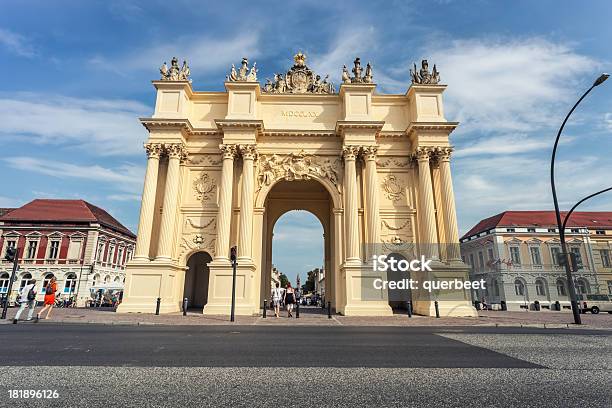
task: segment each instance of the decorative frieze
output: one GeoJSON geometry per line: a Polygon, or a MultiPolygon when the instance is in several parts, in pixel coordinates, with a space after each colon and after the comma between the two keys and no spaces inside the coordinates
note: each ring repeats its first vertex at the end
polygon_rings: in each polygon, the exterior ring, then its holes
{"type": "Polygon", "coordinates": [[[328,180],[338,188],[339,174],[339,162],[328,159],[324,159],[305,153],[303,150],[298,153],[291,153],[283,157],[276,154],[270,156],[264,155],[260,156],[258,174],[258,182],[260,186],[272,184],[275,180],[284,179],[289,181],[298,180],[308,180],[313,176],[329,179],[328,180]]]}

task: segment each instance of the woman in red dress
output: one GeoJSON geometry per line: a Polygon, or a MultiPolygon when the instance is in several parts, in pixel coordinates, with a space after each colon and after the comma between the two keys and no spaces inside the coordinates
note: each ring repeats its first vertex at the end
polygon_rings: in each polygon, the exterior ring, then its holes
{"type": "Polygon", "coordinates": [[[55,294],[57,290],[56,276],[53,276],[50,280],[45,289],[44,306],[41,310],[37,315],[37,320],[41,318],[42,314],[47,310],[47,314],[45,319],[48,319],[53,308],[55,304],[55,294]]]}

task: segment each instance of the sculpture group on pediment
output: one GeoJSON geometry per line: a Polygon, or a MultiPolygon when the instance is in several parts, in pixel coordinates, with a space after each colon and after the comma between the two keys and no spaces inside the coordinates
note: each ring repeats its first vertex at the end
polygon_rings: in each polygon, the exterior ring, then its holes
{"type": "Polygon", "coordinates": [[[361,65],[361,61],[358,56],[354,61],[354,66],[352,70],[353,76],[351,77],[345,64],[343,67],[342,76],[342,82],[347,84],[350,83],[373,83],[373,73],[371,64],[368,62],[365,69],[365,73],[361,65]]]}
{"type": "Polygon", "coordinates": [[[429,68],[428,61],[424,59],[421,63],[421,69],[417,70],[416,62],[410,71],[412,83],[417,84],[429,84],[433,85],[438,84],[440,80],[440,76],[435,64],[434,64],[432,72],[430,74],[429,68]]]}
{"type": "Polygon", "coordinates": [[[190,75],[190,69],[185,59],[183,62],[183,66],[179,67],[177,58],[173,56],[170,67],[167,66],[166,62],[164,62],[160,69],[161,80],[174,81],[191,81],[189,77],[190,75]]]}
{"type": "Polygon", "coordinates": [[[274,154],[270,156],[262,155],[259,161],[258,181],[260,186],[267,185],[271,185],[275,180],[284,179],[288,181],[301,180],[308,180],[315,176],[328,179],[333,184],[337,187],[339,180],[338,168],[340,164],[329,159],[321,159],[302,151],[298,153],[290,153],[284,157],[274,154]]]}
{"type": "Polygon", "coordinates": [[[230,74],[225,77],[228,82],[239,82],[237,81],[246,82],[257,82],[257,74],[258,70],[256,67],[256,62],[254,62],[252,67],[249,68],[249,64],[248,59],[244,57],[241,62],[241,67],[237,70],[233,63],[231,69],[230,74]]]}
{"type": "Polygon", "coordinates": [[[267,79],[262,92],[279,94],[286,93],[303,94],[301,93],[332,94],[336,92],[333,84],[328,80],[329,74],[322,79],[320,75],[316,75],[306,64],[306,55],[299,51],[294,57],[294,64],[286,74],[276,73],[273,80],[267,79]]]}

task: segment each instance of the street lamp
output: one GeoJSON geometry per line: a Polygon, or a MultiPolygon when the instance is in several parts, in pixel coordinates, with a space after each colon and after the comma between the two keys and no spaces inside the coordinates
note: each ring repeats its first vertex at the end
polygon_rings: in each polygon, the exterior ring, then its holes
{"type": "MultiPolygon", "coordinates": [[[[550,170],[551,182],[551,186],[560,240],[561,241],[562,253],[565,258],[564,266],[565,267],[573,315],[575,324],[581,324],[580,314],[578,309],[575,288],[572,277],[572,273],[570,264],[567,259],[567,248],[565,240],[565,225],[562,221],[556,192],[554,172],[554,168],[557,146],[564,127],[570,116],[585,97],[591,92],[593,88],[600,85],[609,78],[609,74],[604,73],[597,78],[593,84],[579,99],[566,116],[557,134],[552,153],[550,170]]],[[[582,199],[577,205],[584,201],[582,199]]],[[[568,217],[566,216],[565,222],[568,217]]]]}

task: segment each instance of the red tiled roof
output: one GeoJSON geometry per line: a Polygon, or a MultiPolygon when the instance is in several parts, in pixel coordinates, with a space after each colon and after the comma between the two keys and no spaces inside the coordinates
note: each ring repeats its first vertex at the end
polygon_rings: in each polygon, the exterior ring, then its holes
{"type": "Polygon", "coordinates": [[[16,208],[0,208],[0,217],[1,217],[6,214],[14,210],[16,208]]]}
{"type": "Polygon", "coordinates": [[[11,221],[28,222],[97,222],[105,226],[135,238],[135,235],[118,221],[104,210],[83,200],[38,199],[36,199],[20,207],[0,216],[0,221],[10,223],[11,221]]]}
{"type": "MultiPolygon", "coordinates": [[[[506,211],[482,220],[463,236],[462,239],[498,227],[557,227],[556,216],[554,211],[506,211]]],[[[573,212],[567,224],[568,227],[585,227],[591,229],[608,229],[612,228],[612,212],[573,212]]],[[[561,212],[562,221],[564,219],[566,212],[561,212]]]]}

